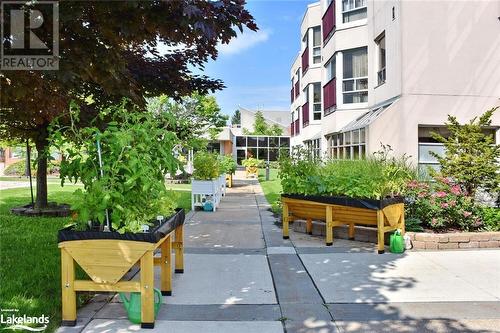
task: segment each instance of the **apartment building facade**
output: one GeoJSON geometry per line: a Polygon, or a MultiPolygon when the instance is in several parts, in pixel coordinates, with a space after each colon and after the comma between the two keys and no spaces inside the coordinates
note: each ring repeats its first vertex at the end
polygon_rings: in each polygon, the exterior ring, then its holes
{"type": "MultiPolygon", "coordinates": [[[[446,135],[444,127],[448,114],[456,116],[463,123],[500,104],[500,1],[338,0],[323,0],[308,5],[301,26],[302,49],[291,67],[291,146],[306,146],[317,154],[337,158],[361,158],[379,150],[381,144],[390,145],[396,155],[408,154],[415,165],[437,167],[436,160],[428,152],[443,153],[443,147],[431,138],[430,133],[438,131],[446,135]]],[[[486,129],[500,142],[500,109],[494,116],[491,128],[486,129]]]]}

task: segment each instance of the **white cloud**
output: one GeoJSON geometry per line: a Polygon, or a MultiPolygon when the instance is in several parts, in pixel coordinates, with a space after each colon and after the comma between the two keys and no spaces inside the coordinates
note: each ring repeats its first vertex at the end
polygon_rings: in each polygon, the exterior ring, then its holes
{"type": "Polygon", "coordinates": [[[254,46],[260,43],[266,42],[268,40],[271,33],[269,30],[259,30],[256,32],[246,29],[242,34],[238,32],[238,36],[236,38],[232,38],[229,44],[219,44],[218,49],[221,55],[232,55],[237,54],[254,46]]]}

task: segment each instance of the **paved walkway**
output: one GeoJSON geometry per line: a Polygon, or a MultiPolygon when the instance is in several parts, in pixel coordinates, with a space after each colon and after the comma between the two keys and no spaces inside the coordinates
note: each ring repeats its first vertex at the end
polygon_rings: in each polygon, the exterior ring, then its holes
{"type": "MultiPolygon", "coordinates": [[[[185,273],[174,275],[172,296],[166,297],[157,319],[155,329],[143,332],[263,333],[354,332],[500,332],[500,250],[436,252],[411,252],[401,255],[389,254],[377,255],[373,244],[335,239],[333,247],[325,247],[322,238],[291,232],[291,240],[284,240],[257,181],[235,180],[235,187],[229,190],[216,213],[195,212],[188,215],[185,228],[185,273]]],[[[140,332],[139,326],[130,324],[119,300],[115,296],[109,303],[106,296],[100,295],[94,302],[79,310],[79,326],[72,328],[61,328],[59,332],[140,332]]]]}

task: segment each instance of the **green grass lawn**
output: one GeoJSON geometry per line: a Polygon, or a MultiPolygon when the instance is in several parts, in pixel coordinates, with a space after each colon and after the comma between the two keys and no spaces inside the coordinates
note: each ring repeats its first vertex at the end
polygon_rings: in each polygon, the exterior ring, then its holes
{"type": "Polygon", "coordinates": [[[278,177],[278,169],[270,169],[270,174],[269,181],[265,181],[265,169],[259,168],[259,176],[258,178],[267,200],[272,206],[272,211],[276,213],[280,213],[281,209],[280,204],[280,197],[282,190],[280,180],[278,177]]]}
{"type": "MultiPolygon", "coordinates": [[[[31,218],[12,215],[9,210],[13,207],[28,203],[30,199],[29,188],[0,190],[0,309],[19,309],[18,315],[37,316],[44,314],[50,317],[50,324],[46,332],[52,332],[60,323],[60,309],[61,305],[60,290],[60,256],[57,244],[57,231],[70,222],[70,218],[47,218],[37,217],[31,218]]],[[[49,184],[49,201],[55,201],[61,203],[74,203],[73,191],[79,186],[69,186],[61,187],[55,184],[49,184]]],[[[190,191],[174,189],[179,193],[179,206],[190,210],[190,191]]],[[[80,304],[90,297],[84,294],[78,296],[80,304]]],[[[83,278],[83,272],[79,271],[78,275],[83,278]]]]}
{"type": "MultiPolygon", "coordinates": [[[[0,181],[24,181],[29,182],[29,177],[23,176],[22,177],[16,176],[0,176],[0,181]]],[[[60,183],[60,178],[58,177],[48,177],[47,180],[48,183],[60,183]]],[[[33,182],[37,181],[36,180],[36,178],[34,174],[32,178],[33,182]]]]}

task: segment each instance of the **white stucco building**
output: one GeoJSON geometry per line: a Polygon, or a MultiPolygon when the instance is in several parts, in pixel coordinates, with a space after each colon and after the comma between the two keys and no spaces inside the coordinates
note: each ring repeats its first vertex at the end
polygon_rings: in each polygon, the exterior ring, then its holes
{"type": "MultiPolygon", "coordinates": [[[[442,147],[430,137],[430,131],[442,131],[448,114],[454,115],[463,123],[500,104],[500,1],[348,0],[322,0],[308,5],[300,28],[302,48],[291,67],[291,146],[303,145],[332,157],[355,158],[378,151],[381,143],[390,145],[396,154],[409,154],[415,164],[432,166],[435,162],[428,151],[442,151],[442,147]]],[[[500,143],[500,109],[494,116],[491,131],[500,143]]]]}

